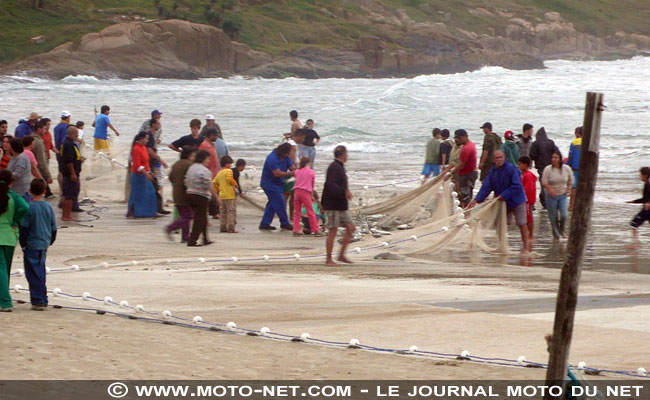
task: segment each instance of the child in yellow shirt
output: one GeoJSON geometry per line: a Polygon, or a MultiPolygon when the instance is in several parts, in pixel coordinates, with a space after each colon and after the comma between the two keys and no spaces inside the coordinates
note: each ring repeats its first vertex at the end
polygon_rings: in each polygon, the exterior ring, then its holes
{"type": "Polygon", "coordinates": [[[230,156],[226,155],[220,159],[221,170],[214,179],[213,182],[214,187],[219,196],[220,222],[220,231],[230,233],[239,233],[235,230],[236,220],[236,200],[235,191],[238,187],[237,183],[234,178],[232,168],[233,161],[230,156]]]}

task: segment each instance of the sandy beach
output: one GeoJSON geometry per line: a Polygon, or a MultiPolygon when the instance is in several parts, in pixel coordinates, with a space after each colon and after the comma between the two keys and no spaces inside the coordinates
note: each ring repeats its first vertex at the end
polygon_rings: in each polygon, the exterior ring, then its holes
{"type": "MultiPolygon", "coordinates": [[[[537,242],[544,263],[519,263],[518,259],[450,249],[432,256],[392,261],[374,260],[375,255],[384,251],[399,252],[398,248],[349,254],[356,264],[334,268],[325,267],[322,259],[279,262],[227,263],[200,262],[199,257],[220,258],[321,253],[325,239],[291,237],[289,232],[259,232],[260,211],[241,202],[238,209],[238,235],[217,233],[218,221],[209,228],[214,245],[198,249],[167,241],[161,231],[170,217],[147,220],[126,220],[119,179],[121,169],[88,181],[88,195],[96,201],[98,220],[62,225],[56,244],[48,251],[48,266],[55,269],[79,264],[81,271],[49,273],[47,287],[78,295],[88,291],[95,297],[111,296],[116,303],[126,299],[131,306],[142,304],[148,310],[169,310],[175,315],[220,323],[235,321],[239,327],[258,329],[265,326],[276,332],[298,336],[307,331],[314,338],[346,342],[356,337],[362,344],[404,350],[415,344],[419,349],[459,355],[464,349],[477,356],[515,359],[523,355],[530,361],[545,363],[548,357],[544,335],[551,332],[563,244],[551,249],[545,238],[537,242]],[[112,264],[137,260],[137,265],[85,269],[105,262],[112,264]],[[179,263],[164,264],[166,258],[179,263]]],[[[2,316],[5,328],[0,347],[13,366],[2,374],[5,379],[338,379],[544,379],[544,369],[502,367],[459,361],[333,348],[305,343],[284,343],[263,338],[196,330],[86,312],[51,308],[44,312],[31,312],[26,304],[17,304],[13,313],[2,316]]],[[[650,293],[650,275],[643,271],[644,250],[639,273],[623,273],[612,270],[587,269],[583,272],[570,363],[586,362],[589,367],[630,371],[650,367],[647,346],[650,336],[650,293]]],[[[89,301],[50,296],[51,304],[88,308],[89,301]]],[[[243,184],[252,190],[258,181],[253,170],[243,184]]],[[[12,276],[10,284],[27,287],[24,277],[12,276]]],[[[92,306],[127,313],[134,312],[93,302],[92,306]]],[[[22,268],[21,252],[17,249],[13,269],[22,268]]],[[[97,165],[88,167],[88,175],[101,171],[97,165]]],[[[15,299],[27,300],[29,295],[12,293],[15,299]]],[[[516,236],[510,232],[511,245],[517,247],[516,236]]],[[[264,196],[250,195],[260,203],[264,196]]],[[[393,188],[376,196],[389,195],[393,188]]],[[[366,237],[362,243],[378,240],[366,237]]],[[[92,219],[83,213],[80,219],[92,219]]]]}

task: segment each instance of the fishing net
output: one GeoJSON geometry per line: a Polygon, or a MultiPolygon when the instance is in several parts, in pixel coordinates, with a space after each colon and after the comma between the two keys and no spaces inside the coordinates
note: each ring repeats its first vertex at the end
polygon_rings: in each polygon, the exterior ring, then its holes
{"type": "Polygon", "coordinates": [[[492,253],[509,253],[507,230],[507,211],[505,203],[495,199],[485,202],[470,210],[462,210],[452,183],[440,176],[413,190],[376,204],[359,207],[352,210],[360,224],[361,231],[367,231],[377,238],[390,235],[391,243],[400,242],[399,252],[408,255],[424,255],[447,249],[452,245],[457,249],[478,249],[492,253]],[[396,227],[398,232],[391,232],[396,227]]]}
{"type": "Polygon", "coordinates": [[[396,228],[401,229],[408,229],[432,220],[439,220],[450,215],[459,202],[451,198],[452,188],[450,182],[444,182],[443,177],[439,176],[417,188],[379,203],[371,205],[367,205],[356,208],[350,211],[359,215],[373,216],[377,226],[381,229],[391,230],[396,228]]]}
{"type": "MultiPolygon", "coordinates": [[[[358,221],[357,245],[366,248],[384,244],[388,238],[391,245],[398,244],[395,251],[405,255],[417,256],[433,254],[441,250],[464,250],[475,249],[492,253],[505,253],[509,252],[507,229],[507,210],[504,202],[495,199],[485,202],[470,210],[462,210],[452,183],[439,176],[414,189],[375,204],[365,204],[349,211],[358,221]]],[[[129,186],[128,159],[130,146],[120,143],[112,146],[110,154],[95,151],[89,146],[85,146],[83,154],[86,158],[82,173],[82,198],[99,199],[116,202],[128,201],[125,195],[129,186]]],[[[253,178],[249,182],[239,179],[248,194],[237,203],[250,207],[257,213],[264,209],[266,198],[257,191],[253,178]]],[[[160,154],[171,166],[178,158],[177,154],[165,151],[160,154]]],[[[167,181],[164,186],[165,198],[171,198],[171,185],[167,181]]],[[[372,198],[367,192],[364,199],[369,203],[372,198]]],[[[315,250],[305,254],[316,253],[322,250],[315,250]]]]}
{"type": "MultiPolygon", "coordinates": [[[[82,155],[87,158],[83,165],[81,179],[81,193],[80,198],[101,199],[116,202],[128,202],[130,187],[129,154],[132,146],[122,143],[118,143],[111,146],[110,152],[97,152],[89,145],[84,145],[82,155]]],[[[251,184],[245,180],[249,177],[245,174],[239,180],[247,194],[245,197],[239,197],[238,204],[248,206],[260,211],[265,210],[262,200],[256,191],[248,190],[251,184]]],[[[172,188],[168,176],[171,167],[178,159],[178,153],[162,150],[160,153],[162,158],[166,161],[170,168],[163,170],[162,183],[164,197],[170,205],[172,188]]]]}

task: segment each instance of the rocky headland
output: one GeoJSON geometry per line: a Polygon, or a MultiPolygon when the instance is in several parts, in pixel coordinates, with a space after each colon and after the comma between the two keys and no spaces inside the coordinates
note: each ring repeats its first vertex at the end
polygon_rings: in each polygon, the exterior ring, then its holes
{"type": "Polygon", "coordinates": [[[336,18],[347,18],[359,24],[380,24],[384,27],[391,27],[400,34],[389,38],[369,35],[353,40],[345,47],[302,46],[295,50],[274,56],[232,40],[219,28],[180,20],[165,20],[116,23],[99,32],[84,35],[78,43],[68,42],[48,52],[32,56],[3,67],[1,72],[59,79],[69,75],[90,75],[102,78],[126,78],[145,77],[190,79],[238,75],[277,78],[292,76],[308,78],[413,76],[421,74],[454,73],[475,70],[485,66],[499,66],[510,69],[533,69],[544,68],[543,60],[562,58],[575,59],[595,58],[606,59],[629,57],[650,51],[650,36],[620,32],[602,38],[577,31],[572,23],[564,21],[561,15],[555,12],[547,12],[542,20],[533,22],[504,11],[479,8],[469,10],[478,17],[500,18],[503,22],[501,30],[480,34],[456,28],[452,30],[444,23],[416,22],[403,12],[388,16],[369,9],[365,15],[341,15],[336,18]]]}

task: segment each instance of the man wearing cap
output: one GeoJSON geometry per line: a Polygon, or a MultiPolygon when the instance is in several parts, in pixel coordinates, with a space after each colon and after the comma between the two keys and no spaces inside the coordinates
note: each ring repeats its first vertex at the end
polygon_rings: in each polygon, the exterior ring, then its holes
{"type": "Polygon", "coordinates": [[[569,153],[567,164],[572,168],[574,176],[574,180],[573,187],[571,190],[571,196],[570,200],[569,211],[573,211],[573,209],[575,202],[575,197],[578,179],[578,175],[581,151],[582,137],[582,126],[578,126],[580,127],[576,127],[574,132],[575,138],[570,144],[569,153]]]}
{"type": "Polygon", "coordinates": [[[475,199],[469,203],[468,208],[471,208],[478,203],[482,203],[492,191],[499,200],[506,202],[509,223],[513,221],[519,226],[523,245],[521,251],[522,255],[530,251],[528,239],[529,235],[527,224],[527,213],[526,208],[527,198],[521,180],[521,173],[517,167],[506,160],[505,154],[501,149],[494,151],[494,164],[489,173],[484,181],[482,186],[475,199]]]}
{"type": "Polygon", "coordinates": [[[67,135],[67,129],[70,125],[71,117],[70,111],[65,110],[61,112],[61,119],[59,123],[55,126],[54,131],[54,145],[57,151],[56,154],[56,161],[57,159],[59,173],[57,175],[57,179],[59,186],[60,192],[62,192],[62,187],[63,177],[61,173],[61,160],[60,153],[62,144],[65,139],[67,135]]]}
{"type": "Polygon", "coordinates": [[[79,175],[81,172],[83,159],[79,150],[76,144],[78,137],[78,129],[74,126],[70,125],[66,131],[66,138],[61,146],[61,153],[60,157],[59,170],[63,177],[62,186],[62,208],[63,212],[62,221],[77,221],[72,216],[73,207],[78,198],[80,187],[79,175]]]}
{"type": "Polygon", "coordinates": [[[463,129],[457,129],[454,135],[457,145],[462,146],[457,164],[452,158],[451,163],[452,167],[449,174],[444,177],[445,181],[450,179],[453,175],[457,173],[459,177],[459,186],[458,190],[460,197],[461,206],[464,207],[468,205],[472,199],[475,182],[478,176],[478,172],[476,171],[477,153],[475,144],[469,140],[467,132],[463,129]]]}
{"type": "Polygon", "coordinates": [[[529,156],[531,147],[533,142],[532,138],[533,132],[533,125],[528,123],[524,123],[522,130],[522,134],[517,134],[515,141],[519,148],[520,157],[529,156]]]}
{"type": "Polygon", "coordinates": [[[481,170],[480,177],[480,181],[483,182],[493,164],[493,152],[501,148],[502,142],[499,136],[492,131],[492,124],[489,122],[485,122],[481,127],[484,133],[484,138],[481,157],[478,168],[481,170]]]}
{"type": "MultiPolygon", "coordinates": [[[[151,118],[144,121],[141,126],[139,131],[143,131],[148,132],[151,128],[151,120],[153,119],[160,120],[162,116],[162,112],[156,109],[151,112],[151,118]]],[[[162,140],[162,124],[156,132],[151,132],[153,133],[156,144],[160,144],[162,140]]]]}
{"type": "Polygon", "coordinates": [[[220,134],[221,130],[218,124],[216,124],[214,115],[209,114],[205,116],[206,123],[201,130],[200,133],[201,138],[205,138],[206,136],[207,130],[211,128],[217,129],[217,130],[220,134]]]}
{"type": "Polygon", "coordinates": [[[500,150],[502,150],[506,156],[506,160],[513,165],[517,166],[520,157],[519,148],[515,141],[514,133],[511,131],[506,131],[504,135],[505,142],[501,145],[500,150]]]}
{"type": "Polygon", "coordinates": [[[26,120],[20,120],[18,125],[15,129],[15,138],[21,138],[25,136],[31,135],[34,131],[34,127],[37,121],[41,118],[38,113],[32,112],[26,120]]]}
{"type": "Polygon", "coordinates": [[[110,145],[108,141],[107,132],[109,127],[118,137],[119,133],[111,123],[109,118],[110,108],[108,105],[103,105],[100,111],[92,125],[95,129],[94,136],[94,150],[104,152],[110,154],[110,145]]]}

